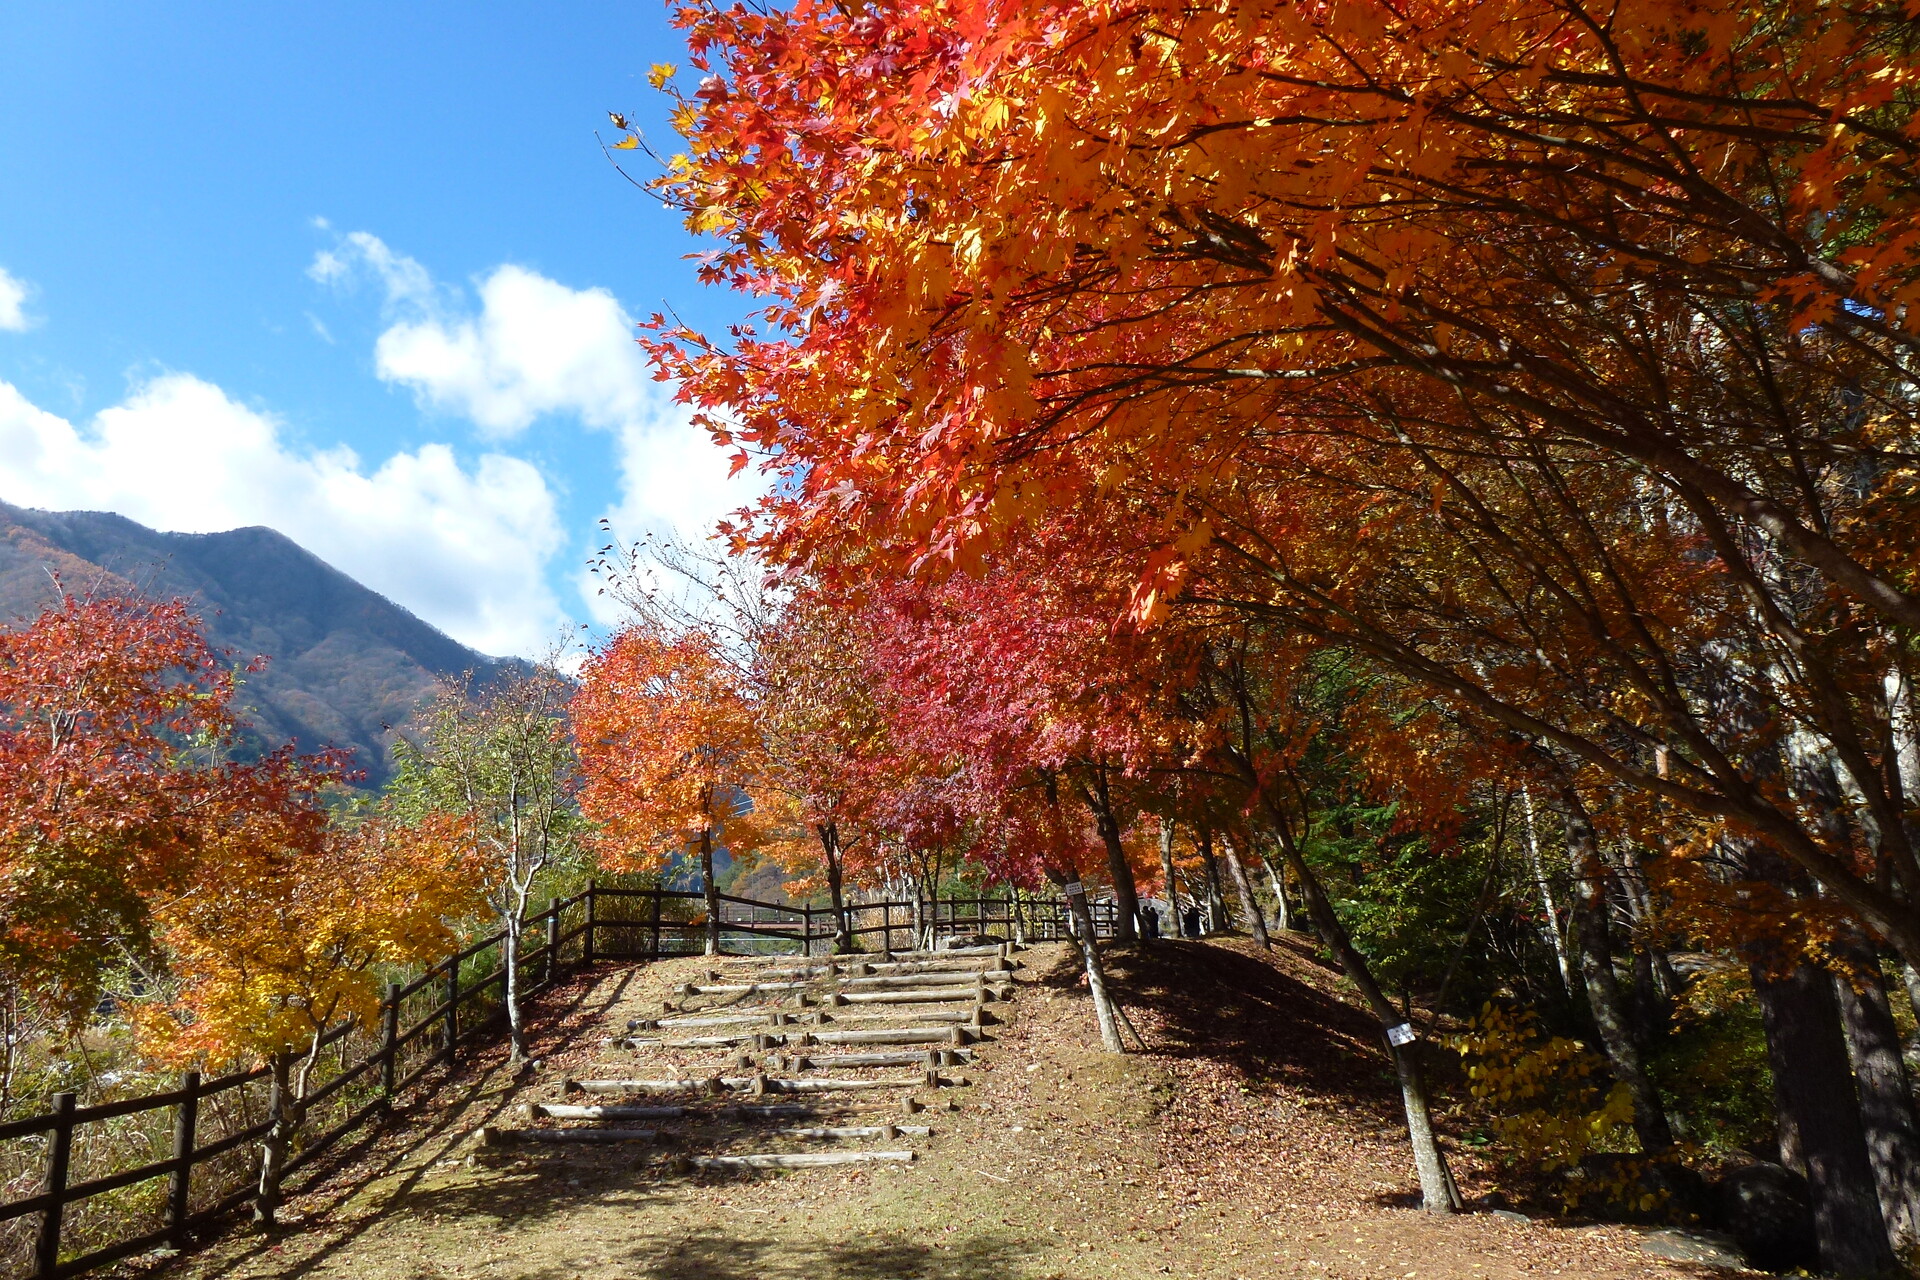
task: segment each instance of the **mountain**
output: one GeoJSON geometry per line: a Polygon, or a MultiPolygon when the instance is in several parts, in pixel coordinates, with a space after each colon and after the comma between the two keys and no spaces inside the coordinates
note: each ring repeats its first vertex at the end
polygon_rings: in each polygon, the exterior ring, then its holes
{"type": "Polygon", "coordinates": [[[261,746],[293,741],[304,751],[330,745],[351,749],[370,786],[382,783],[390,772],[388,745],[443,676],[473,672],[482,679],[523,666],[519,659],[491,659],[468,648],[268,528],[254,527],[213,534],[160,533],[118,515],[94,512],[47,512],[0,505],[0,627],[27,621],[55,597],[51,574],[56,572],[70,591],[83,592],[101,581],[157,597],[186,597],[198,606],[211,642],[243,662],[262,655],[269,660],[265,671],[246,676],[235,703],[261,746]]]}

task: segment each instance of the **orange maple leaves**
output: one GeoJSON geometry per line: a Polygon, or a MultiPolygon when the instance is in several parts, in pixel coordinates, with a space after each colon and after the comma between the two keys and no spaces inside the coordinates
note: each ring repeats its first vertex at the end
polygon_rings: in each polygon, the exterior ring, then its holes
{"type": "Polygon", "coordinates": [[[681,852],[746,809],[745,792],[758,767],[761,741],[747,691],[707,638],[692,633],[672,638],[638,625],[621,632],[588,661],[572,711],[584,779],[581,807],[598,825],[602,864],[619,871],[654,871],[664,857],[681,852]]]}

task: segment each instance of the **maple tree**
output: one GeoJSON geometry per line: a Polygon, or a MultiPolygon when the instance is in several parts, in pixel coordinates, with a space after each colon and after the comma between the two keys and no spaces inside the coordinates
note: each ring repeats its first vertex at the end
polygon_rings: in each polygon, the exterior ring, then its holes
{"type": "Polygon", "coordinates": [[[706,950],[709,955],[719,951],[719,905],[713,855],[717,839],[742,852],[748,848],[748,789],[760,769],[762,742],[749,692],[707,633],[692,630],[674,636],[641,621],[622,629],[588,658],[571,709],[582,775],[580,807],[598,826],[594,839],[604,866],[621,871],[650,871],[691,849],[697,849],[706,904],[706,950]]]}
{"type": "MultiPolygon", "coordinates": [[[[113,594],[81,599],[65,592],[32,622],[0,634],[0,768],[7,798],[0,806],[0,961],[12,1001],[23,995],[61,1011],[74,1029],[93,1008],[105,973],[128,960],[146,976],[147,991],[128,1010],[144,1050],[158,1058],[224,1063],[265,1059],[273,1064],[282,1108],[266,1141],[263,1192],[274,1193],[323,1029],[344,1018],[367,1018],[377,1004],[376,963],[405,963],[441,953],[451,936],[446,922],[471,907],[460,865],[426,843],[373,824],[344,829],[333,821],[324,796],[351,776],[340,754],[301,755],[288,748],[240,759],[240,725],[232,710],[236,671],[205,642],[189,604],[113,594]]],[[[274,1194],[262,1195],[262,1212],[271,1217],[274,1194]]]]}
{"type": "Polygon", "coordinates": [[[812,833],[801,848],[792,849],[793,865],[811,866],[816,854],[834,923],[833,950],[840,954],[855,949],[846,896],[850,880],[869,879],[871,858],[880,842],[876,806],[884,802],[888,743],[886,718],[869,682],[871,672],[863,657],[860,632],[817,591],[796,591],[779,610],[775,622],[758,630],[751,666],[765,760],[753,792],[757,810],[785,801],[796,825],[812,833]]]}
{"type": "MultiPolygon", "coordinates": [[[[774,294],[769,341],[749,334],[732,353],[675,330],[656,349],[695,398],[741,415],[723,434],[772,448],[805,497],[839,491],[835,503],[792,503],[785,535],[856,536],[950,557],[1004,529],[1015,509],[1050,497],[1045,445],[1097,410],[1103,459],[1132,470],[1196,447],[1184,471],[1220,471],[1220,425],[1298,409],[1298,385],[1335,382],[1348,394],[1435,378],[1490,419],[1433,424],[1482,434],[1552,430],[1639,463],[1699,518],[1758,524],[1869,607],[1912,625],[1914,605],[1816,510],[1836,497],[1789,477],[1795,448],[1874,450],[1875,437],[1766,430],[1777,414],[1722,422],[1710,401],[1636,404],[1639,369],[1678,370],[1659,338],[1692,315],[1726,340],[1705,357],[1749,386],[1740,339],[1779,349],[1790,332],[1809,342],[1780,367],[1821,386],[1775,386],[1808,404],[1850,377],[1856,347],[1904,348],[1914,191],[1899,179],[1914,57],[1870,4],[1832,6],[1800,24],[1789,7],[1626,5],[1602,24],[1572,2],[1319,7],[1271,0],[1231,9],[1063,0],[1039,6],[894,3],[858,14],[812,3],[775,15],[689,8],[681,18],[704,79],[676,119],[696,144],[657,185],[728,246],[707,256],[706,278],[774,294]],[[1750,464],[1785,492],[1756,492],[1731,477],[1750,464]],[[1607,363],[1575,357],[1611,340],[1607,363]]],[[[1889,501],[1906,491],[1897,447],[1875,476],[1889,501]]]]}
{"type": "Polygon", "coordinates": [[[238,727],[230,706],[236,676],[203,638],[189,605],[117,595],[83,598],[66,593],[25,626],[0,632],[0,865],[0,973],[7,984],[78,1020],[95,1004],[102,972],[124,953],[151,954],[152,904],[190,883],[200,862],[233,822],[275,814],[295,797],[302,764],[284,752],[254,763],[231,760],[238,727]]]}
{"type": "MultiPolygon", "coordinates": [[[[700,143],[660,184],[701,229],[731,237],[707,264],[708,277],[776,295],[767,340],[749,332],[730,352],[676,329],[654,344],[691,399],[727,413],[716,434],[759,447],[793,480],[762,529],[768,546],[794,556],[857,540],[865,555],[968,564],[1043,513],[1144,479],[1161,534],[1137,553],[1137,612],[1161,610],[1234,517],[1223,501],[1266,434],[1391,455],[1430,495],[1453,487],[1441,459],[1464,447],[1563,447],[1621,461],[1760,607],[1773,647],[1801,654],[1868,619],[1912,621],[1899,585],[1874,566],[1901,562],[1886,520],[1858,518],[1906,500],[1897,411],[1890,295],[1802,252],[1807,225],[1884,285],[1899,276],[1888,257],[1847,240],[1847,227],[1904,225],[1906,192],[1886,177],[1906,68],[1867,8],[1828,11],[1819,24],[1729,25],[1713,8],[1625,12],[1631,41],[1564,4],[1450,5],[1333,14],[1271,2],[1218,13],[1131,3],[947,11],[899,5],[856,16],[809,4],[772,17],[688,11],[692,47],[714,74],[681,107],[680,126],[700,143]],[[1805,617],[1766,566],[1770,555],[1806,568],[1847,602],[1831,620],[1805,617]],[[1830,219],[1812,192],[1856,192],[1865,203],[1830,219]],[[1699,39],[1737,38],[1727,62],[1694,58],[1699,39]],[[1826,118],[1863,131],[1845,146],[1828,144],[1826,118]],[[1864,394],[1866,410],[1838,420],[1828,406],[1864,394]],[[1864,457],[1865,493],[1836,481],[1864,457]]],[[[1772,823],[1793,856],[1912,950],[1913,916],[1755,806],[1589,752],[1589,762],[1717,816],[1772,823]]],[[[1870,795],[1884,826],[1899,801],[1870,795]]]]}
{"type": "Polygon", "coordinates": [[[204,852],[191,883],[155,907],[153,919],[168,962],[158,993],[133,1007],[133,1022],[147,1052],[156,1058],[201,1064],[266,1063],[272,1068],[277,1106],[263,1148],[256,1218],[271,1225],[281,1200],[279,1178],[302,1123],[325,1032],[344,1021],[374,1024],[380,1007],[381,968],[439,960],[456,948],[455,922],[469,917],[485,902],[480,887],[488,870],[462,820],[434,814],[413,825],[373,816],[354,823],[335,823],[317,801],[327,777],[279,773],[277,804],[256,804],[230,818],[204,852]]]}
{"type": "MultiPolygon", "coordinates": [[[[1249,621],[1364,662],[1391,693],[1353,711],[1359,770],[1397,775],[1396,799],[1443,837],[1495,792],[1532,799],[1565,837],[1585,996],[1650,1151],[1664,1146],[1658,1095],[1638,1070],[1608,947],[1613,894],[1645,925],[1654,893],[1702,904],[1771,884],[1769,927],[1738,945],[1781,953],[1790,978],[1754,971],[1763,1004],[1784,1011],[1835,925],[1792,936],[1822,898],[1911,963],[1920,961],[1920,865],[1914,854],[1912,422],[1915,47],[1899,17],[1874,5],[1617,5],[1602,19],[1571,0],[1325,5],[1266,0],[1215,7],[1109,0],[966,4],[911,2],[681,11],[702,81],[675,117],[691,144],[656,187],[721,241],[703,274],[772,301],[727,347],[660,319],[651,350],[722,444],[759,452],[781,483],[734,536],[788,567],[827,578],[979,573],[929,592],[986,601],[997,573],[1047,599],[1098,581],[1060,613],[1097,635],[1127,616],[1160,637],[1102,655],[1181,687],[1193,629],[1229,638],[1249,621]],[[1091,576],[1022,554],[1054,536],[1096,543],[1112,574],[1091,576]]],[[[1080,753],[1055,748],[1091,722],[1043,665],[1022,668],[1020,610],[984,608],[973,652],[1002,644],[1036,715],[995,722],[991,696],[968,706],[966,627],[902,637],[951,733],[906,724],[979,795],[1016,808],[1080,753]]],[[[1277,786],[1319,733],[1311,726],[1255,750],[1218,715],[1236,694],[1121,761],[1122,776],[1171,767],[1170,743],[1214,757],[1270,828],[1326,942],[1343,937],[1306,857],[1302,795],[1277,786]]],[[[1815,1187],[1829,1262],[1870,1271],[1885,1251],[1861,1194],[1837,1183],[1815,1187]]],[[[1029,828],[1072,847],[1056,804],[1029,828]]]]}

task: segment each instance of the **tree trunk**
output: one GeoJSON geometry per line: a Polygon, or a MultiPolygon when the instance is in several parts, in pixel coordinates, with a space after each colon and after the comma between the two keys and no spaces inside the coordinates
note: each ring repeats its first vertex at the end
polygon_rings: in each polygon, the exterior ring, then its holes
{"type": "Polygon", "coordinates": [[[1279,869],[1273,861],[1263,856],[1262,862],[1269,875],[1270,885],[1276,897],[1276,927],[1283,932],[1292,932],[1292,915],[1283,878],[1279,869]]]}
{"type": "Polygon", "coordinates": [[[1644,1152],[1662,1153],[1673,1146],[1673,1137],[1658,1090],[1647,1074],[1626,1002],[1615,973],[1606,900],[1608,871],[1598,855],[1596,838],[1583,804],[1571,789],[1563,793],[1568,857],[1576,879],[1573,908],[1579,931],[1581,971],[1592,1015],[1612,1072],[1630,1090],[1635,1106],[1634,1126],[1644,1152]]]}
{"type": "Polygon", "coordinates": [[[1891,1245],[1898,1254],[1910,1257],[1920,1244],[1920,1117],[1916,1117],[1911,1085],[1877,958],[1863,944],[1852,949],[1857,974],[1834,976],[1835,992],[1857,1088],[1865,1143],[1891,1245]]]}
{"type": "Polygon", "coordinates": [[[1117,819],[1114,813],[1104,765],[1094,769],[1092,787],[1082,786],[1082,794],[1094,817],[1106,854],[1116,905],[1115,942],[1121,945],[1131,945],[1137,942],[1137,923],[1139,912],[1138,893],[1132,869],[1127,859],[1117,819]]]}
{"type": "Polygon", "coordinates": [[[1553,952],[1563,993],[1571,999],[1574,991],[1573,976],[1564,934],[1560,925],[1557,905],[1542,860],[1535,811],[1529,789],[1522,788],[1522,797],[1527,836],[1526,843],[1529,865],[1540,899],[1543,911],[1542,931],[1553,952]]]}
{"type": "Polygon", "coordinates": [[[271,1126],[262,1140],[260,1170],[254,1205],[254,1220],[257,1225],[270,1228],[276,1225],[278,1209],[283,1202],[281,1182],[296,1123],[296,1113],[290,1076],[292,1054],[278,1053],[271,1057],[270,1115],[271,1126]]]}
{"type": "Polygon", "coordinates": [[[1160,822],[1160,854],[1164,896],[1168,906],[1169,915],[1168,932],[1175,938],[1181,937],[1180,909],[1176,871],[1173,858],[1175,827],[1171,819],[1163,817],[1160,822]]]}
{"type": "Polygon", "coordinates": [[[1391,1032],[1405,1023],[1400,1011],[1383,992],[1365,960],[1356,949],[1294,843],[1284,817],[1262,793],[1280,836],[1284,856],[1298,883],[1303,902],[1323,941],[1335,950],[1346,973],[1381,1022],[1401,1086],[1404,1110],[1425,1210],[1436,1213],[1452,1213],[1465,1209],[1463,1200],[1434,1134],[1430,1103],[1413,1043],[1394,1045],[1391,1032]]]}
{"type": "Polygon", "coordinates": [[[508,913],[505,922],[503,996],[508,1025],[510,1048],[508,1065],[510,1071],[517,1071],[529,1058],[528,1045],[523,1023],[520,1002],[519,971],[524,923],[522,909],[517,906],[508,913]]]}
{"type": "Polygon", "coordinates": [[[837,833],[837,823],[821,823],[817,828],[823,847],[834,928],[832,954],[848,954],[854,950],[854,941],[844,896],[843,879],[843,867],[837,833]]]}
{"type": "Polygon", "coordinates": [[[1225,861],[1243,911],[1250,921],[1249,930],[1254,940],[1264,949],[1271,949],[1272,945],[1261,910],[1244,866],[1239,840],[1231,833],[1225,833],[1226,852],[1225,861]]]}
{"type": "Polygon", "coordinates": [[[1893,1271],[1894,1259],[1869,1156],[1834,984],[1826,972],[1800,963],[1784,979],[1771,976],[1762,962],[1754,960],[1750,972],[1763,1017],[1778,1109],[1795,1134],[1811,1194],[1822,1262],[1830,1271],[1848,1277],[1881,1275],[1893,1271]]]}
{"type": "Polygon", "coordinates": [[[714,871],[712,829],[709,825],[702,828],[701,837],[701,865],[706,910],[705,953],[711,957],[720,953],[720,905],[714,871]]]}
{"type": "Polygon", "coordinates": [[[1227,915],[1219,873],[1218,862],[1213,849],[1212,832],[1204,829],[1199,832],[1197,841],[1202,861],[1207,892],[1206,915],[1206,932],[1211,933],[1222,931],[1227,927],[1227,915]]]}
{"type": "MultiPolygon", "coordinates": [[[[1077,934],[1075,941],[1081,951],[1103,1047],[1109,1052],[1124,1053],[1125,1048],[1119,1033],[1118,1018],[1107,986],[1095,928],[1083,892],[1065,892],[1070,916],[1077,934]]],[[[1049,876],[1064,889],[1070,883],[1078,885],[1078,879],[1070,880],[1061,873],[1050,868],[1049,876]]]]}

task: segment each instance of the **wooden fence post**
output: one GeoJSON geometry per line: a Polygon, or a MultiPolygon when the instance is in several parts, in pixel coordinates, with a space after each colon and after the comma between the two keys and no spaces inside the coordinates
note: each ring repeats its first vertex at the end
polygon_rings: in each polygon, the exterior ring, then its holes
{"type": "Polygon", "coordinates": [[[883,914],[882,951],[891,951],[891,905],[890,901],[883,900],[881,904],[883,914]]]}
{"type": "Polygon", "coordinates": [[[560,913],[555,900],[550,900],[545,920],[545,951],[543,987],[551,986],[557,980],[559,952],[560,913]]]}
{"type": "Polygon", "coordinates": [[[591,880],[585,892],[585,922],[583,934],[583,964],[588,965],[594,963],[596,951],[595,927],[596,923],[596,886],[591,880]]]}
{"type": "Polygon", "coordinates": [[[661,958],[661,932],[662,890],[657,884],[651,888],[650,901],[650,959],[657,961],[661,958]]]}
{"type": "Polygon", "coordinates": [[[812,953],[811,949],[812,937],[812,910],[810,904],[803,904],[803,948],[802,953],[803,957],[810,957],[812,953]]]}
{"type": "Polygon", "coordinates": [[[193,1158],[196,1142],[201,1074],[190,1070],[181,1075],[181,1089],[184,1095],[176,1110],[171,1155],[173,1166],[169,1176],[166,1224],[170,1246],[178,1251],[186,1246],[186,1226],[190,1211],[190,1186],[193,1158]]]}
{"type": "Polygon", "coordinates": [[[77,1097],[73,1092],[62,1092],[54,1096],[54,1113],[55,1121],[45,1174],[45,1193],[53,1197],[53,1202],[42,1214],[36,1239],[34,1252],[36,1280],[51,1280],[58,1266],[60,1238],[74,1124],[72,1119],[77,1097]]]}
{"type": "Polygon", "coordinates": [[[444,1040],[442,1055],[450,1065],[455,1061],[455,1048],[458,1035],[459,964],[456,960],[450,962],[445,987],[444,1040]]]}
{"type": "Polygon", "coordinates": [[[386,986],[382,1009],[381,1083],[383,1092],[389,1100],[395,1095],[398,1075],[398,1037],[402,983],[392,982],[386,986]]]}

